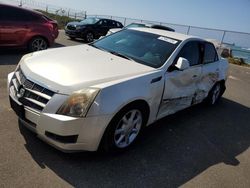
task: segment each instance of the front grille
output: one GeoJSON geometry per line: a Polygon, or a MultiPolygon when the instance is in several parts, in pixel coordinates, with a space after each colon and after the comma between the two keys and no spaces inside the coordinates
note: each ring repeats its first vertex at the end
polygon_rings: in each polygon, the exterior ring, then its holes
{"type": "Polygon", "coordinates": [[[38,111],[42,111],[48,102],[52,97],[54,94],[54,92],[46,88],[41,86],[38,84],[27,79],[25,75],[23,73],[19,67],[15,73],[12,79],[10,87],[10,91],[24,106],[29,107],[38,111]]]}
{"type": "Polygon", "coordinates": [[[67,28],[69,30],[76,30],[76,27],[72,25],[68,25],[67,28]]]}

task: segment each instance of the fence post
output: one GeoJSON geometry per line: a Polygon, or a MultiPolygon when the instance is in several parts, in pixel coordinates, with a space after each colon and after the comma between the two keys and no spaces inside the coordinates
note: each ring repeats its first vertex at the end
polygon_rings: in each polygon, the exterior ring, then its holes
{"type": "Polygon", "coordinates": [[[48,13],[48,5],[46,5],[46,13],[48,13]]]}
{"type": "Polygon", "coordinates": [[[191,26],[188,26],[187,35],[189,35],[190,30],[191,26]]]}
{"type": "Polygon", "coordinates": [[[23,3],[22,0],[20,0],[19,7],[22,7],[23,3]]]}
{"type": "Polygon", "coordinates": [[[68,17],[70,17],[70,8],[68,11],[68,17]]]}
{"type": "Polygon", "coordinates": [[[126,17],[124,20],[124,27],[126,24],[126,17]]]}
{"type": "Polygon", "coordinates": [[[87,17],[87,11],[84,11],[84,19],[88,18],[87,17]]]}
{"type": "Polygon", "coordinates": [[[226,33],[226,31],[223,31],[223,35],[221,40],[220,47],[221,47],[224,40],[224,39],[226,33]]]}
{"type": "Polygon", "coordinates": [[[76,14],[78,13],[75,13],[75,20],[76,18],[77,15],[76,14]]]}

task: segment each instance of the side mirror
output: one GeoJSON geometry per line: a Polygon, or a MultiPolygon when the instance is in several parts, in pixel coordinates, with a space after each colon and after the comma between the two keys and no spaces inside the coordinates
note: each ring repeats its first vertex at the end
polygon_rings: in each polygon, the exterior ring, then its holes
{"type": "Polygon", "coordinates": [[[180,69],[181,71],[186,69],[190,67],[190,64],[188,60],[182,57],[179,57],[179,58],[176,64],[175,65],[176,69],[177,67],[179,71],[180,69]]]}

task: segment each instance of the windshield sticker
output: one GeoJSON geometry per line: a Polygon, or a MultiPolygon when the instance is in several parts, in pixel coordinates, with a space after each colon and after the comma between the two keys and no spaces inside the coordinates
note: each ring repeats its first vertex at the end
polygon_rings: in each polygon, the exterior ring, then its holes
{"type": "Polygon", "coordinates": [[[172,44],[176,44],[178,41],[165,37],[161,36],[159,37],[158,38],[158,39],[163,41],[168,42],[172,44]]]}

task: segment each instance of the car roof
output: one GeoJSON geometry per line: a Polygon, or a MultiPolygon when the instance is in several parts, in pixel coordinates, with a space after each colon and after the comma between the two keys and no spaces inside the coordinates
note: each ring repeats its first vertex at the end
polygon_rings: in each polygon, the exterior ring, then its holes
{"type": "Polygon", "coordinates": [[[143,25],[147,27],[157,29],[161,29],[175,32],[176,31],[172,28],[162,25],[150,23],[142,22],[133,22],[129,24],[126,26],[126,27],[130,25],[136,24],[139,25],[143,25]]]}
{"type": "Polygon", "coordinates": [[[165,36],[179,40],[180,40],[184,41],[183,40],[192,39],[205,40],[199,37],[188,35],[183,34],[175,32],[173,32],[165,30],[150,28],[128,28],[130,29],[139,31],[146,32],[159,35],[164,36],[165,36]]]}
{"type": "Polygon", "coordinates": [[[11,5],[7,4],[4,4],[0,3],[0,6],[2,6],[14,8],[23,10],[31,13],[34,14],[42,16],[44,15],[40,12],[35,10],[33,10],[26,8],[18,6],[11,5]]]}

